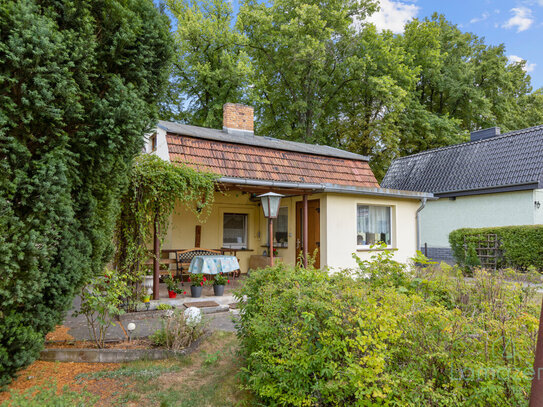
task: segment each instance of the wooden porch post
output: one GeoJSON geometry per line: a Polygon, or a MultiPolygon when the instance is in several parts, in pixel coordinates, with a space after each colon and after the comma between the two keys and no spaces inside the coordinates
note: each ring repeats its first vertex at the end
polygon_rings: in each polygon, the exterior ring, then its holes
{"type": "Polygon", "coordinates": [[[160,244],[158,234],[158,218],[159,217],[155,216],[154,227],[154,248],[153,271],[153,300],[159,300],[159,279],[160,257],[160,244]]]}
{"type": "Polygon", "coordinates": [[[270,265],[272,268],[274,264],[273,257],[273,222],[272,218],[270,218],[268,219],[269,225],[269,245],[270,265]]]}
{"type": "Polygon", "coordinates": [[[302,243],[302,247],[303,263],[304,267],[307,267],[308,261],[308,198],[307,194],[303,194],[303,218],[302,243]]]}

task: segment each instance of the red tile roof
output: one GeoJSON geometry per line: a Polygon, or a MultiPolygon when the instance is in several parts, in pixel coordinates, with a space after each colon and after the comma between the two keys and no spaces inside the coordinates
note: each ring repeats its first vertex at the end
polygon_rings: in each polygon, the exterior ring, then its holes
{"type": "Polygon", "coordinates": [[[170,158],[171,162],[184,163],[198,169],[212,172],[229,177],[302,183],[324,183],[363,187],[380,187],[366,161],[346,159],[259,147],[198,138],[168,133],[167,140],[170,158]]]}

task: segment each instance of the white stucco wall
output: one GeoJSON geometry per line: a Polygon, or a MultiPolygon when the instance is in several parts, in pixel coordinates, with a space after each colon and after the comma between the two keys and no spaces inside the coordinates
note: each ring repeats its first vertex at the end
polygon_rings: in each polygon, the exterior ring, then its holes
{"type": "MultiPolygon", "coordinates": [[[[356,263],[352,257],[353,252],[363,259],[368,259],[376,252],[364,251],[357,251],[356,239],[357,235],[357,204],[392,206],[392,246],[397,260],[405,262],[414,255],[416,248],[416,229],[415,214],[421,201],[334,194],[314,194],[309,199],[320,199],[320,250],[321,266],[328,266],[332,268],[348,268],[355,267],[356,263]]],[[[223,212],[248,213],[248,251],[237,252],[242,272],[247,272],[250,255],[260,254],[267,249],[267,221],[263,216],[261,207],[255,202],[249,199],[250,195],[239,191],[229,191],[225,193],[218,193],[210,215],[205,222],[199,222],[193,213],[179,204],[171,218],[167,235],[165,239],[163,249],[184,249],[194,247],[195,226],[201,224],[201,248],[219,248],[222,244],[223,212]]],[[[294,264],[296,260],[296,202],[302,200],[301,196],[282,198],[281,207],[288,207],[288,248],[278,248],[278,253],[287,264],[294,264]]]]}
{"type": "Polygon", "coordinates": [[[355,267],[356,263],[352,256],[355,252],[361,259],[369,259],[375,252],[366,250],[362,251],[358,249],[356,240],[357,232],[357,204],[392,206],[392,248],[396,249],[394,257],[397,261],[405,262],[415,254],[416,248],[416,212],[420,205],[420,200],[409,200],[348,195],[328,194],[323,200],[325,204],[321,203],[321,234],[326,236],[325,243],[322,247],[322,254],[323,264],[336,268],[348,268],[355,267]]]}
{"type": "Polygon", "coordinates": [[[497,226],[524,225],[538,223],[543,223],[543,190],[537,190],[542,206],[539,210],[534,210],[534,190],[458,197],[454,200],[447,198],[441,198],[436,201],[429,201],[426,206],[421,212],[421,244],[427,243],[429,247],[449,248],[448,236],[450,232],[456,229],[467,227],[471,228],[497,226]]]}
{"type": "Polygon", "coordinates": [[[157,155],[159,157],[168,162],[170,162],[168,147],[166,137],[166,131],[158,127],[155,131],[145,136],[145,140],[144,149],[146,153],[157,155]],[[152,150],[151,139],[152,135],[156,133],[157,140],[156,149],[155,151],[152,150]]]}

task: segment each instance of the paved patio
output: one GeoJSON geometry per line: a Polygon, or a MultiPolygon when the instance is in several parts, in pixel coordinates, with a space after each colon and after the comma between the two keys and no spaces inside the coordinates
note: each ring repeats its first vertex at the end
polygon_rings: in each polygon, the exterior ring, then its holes
{"type": "MultiPolygon", "coordinates": [[[[160,283],[160,299],[150,301],[149,312],[143,303],[138,306],[139,312],[123,314],[120,321],[125,328],[128,323],[132,322],[137,326],[132,337],[147,337],[160,328],[163,312],[154,311],[159,304],[168,304],[180,309],[186,309],[185,305],[192,302],[213,301],[220,305],[215,307],[202,308],[208,327],[211,331],[235,331],[234,321],[237,317],[238,311],[230,308],[229,304],[237,303],[232,292],[242,284],[243,278],[234,281],[225,287],[225,295],[220,297],[214,296],[212,287],[204,287],[202,296],[197,298],[190,297],[190,285],[185,281],[186,295],[179,295],[174,299],[169,299],[166,284],[160,283]]],[[[90,337],[85,316],[81,315],[74,317],[72,313],[80,307],[81,300],[78,295],[74,300],[72,308],[67,314],[63,324],[69,328],[68,333],[76,340],[88,340],[90,337]]],[[[118,322],[109,328],[106,336],[107,340],[125,340],[125,334],[118,322]]]]}

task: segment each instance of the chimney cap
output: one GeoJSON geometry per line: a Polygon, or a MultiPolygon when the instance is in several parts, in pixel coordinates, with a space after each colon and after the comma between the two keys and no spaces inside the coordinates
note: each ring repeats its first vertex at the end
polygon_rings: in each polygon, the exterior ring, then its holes
{"type": "Polygon", "coordinates": [[[478,141],[483,140],[497,136],[501,134],[501,131],[499,127],[492,127],[488,128],[474,131],[470,133],[470,141],[478,141]]]}

